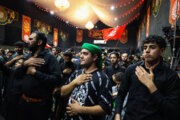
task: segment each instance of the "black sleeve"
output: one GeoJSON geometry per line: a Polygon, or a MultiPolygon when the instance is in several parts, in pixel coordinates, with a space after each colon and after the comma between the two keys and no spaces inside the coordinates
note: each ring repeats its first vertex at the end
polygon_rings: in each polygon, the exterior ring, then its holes
{"type": "Polygon", "coordinates": [[[102,84],[99,89],[98,96],[98,105],[100,105],[103,110],[109,114],[109,112],[110,114],[113,106],[112,105],[112,88],[111,83],[108,77],[106,76],[102,78],[102,84]]]}
{"type": "Polygon", "coordinates": [[[8,76],[9,75],[10,75],[12,70],[8,67],[5,66],[1,60],[0,63],[0,69],[3,73],[4,74],[8,76]]]}
{"type": "Polygon", "coordinates": [[[42,83],[51,84],[58,84],[56,83],[60,82],[61,78],[60,67],[57,60],[54,56],[49,56],[48,65],[47,63],[48,74],[44,73],[40,71],[36,70],[36,72],[34,76],[34,77],[42,83]]]}
{"type": "Polygon", "coordinates": [[[130,67],[126,69],[128,70],[125,71],[125,75],[122,82],[119,90],[118,93],[116,100],[116,102],[115,113],[119,113],[120,114],[122,110],[124,100],[126,95],[129,90],[129,88],[131,81],[130,77],[131,75],[132,68],[130,67]]]}

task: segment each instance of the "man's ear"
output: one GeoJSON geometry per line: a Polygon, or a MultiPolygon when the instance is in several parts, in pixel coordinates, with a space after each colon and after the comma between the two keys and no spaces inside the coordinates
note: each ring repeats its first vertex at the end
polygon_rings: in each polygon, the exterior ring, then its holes
{"type": "Polygon", "coordinates": [[[93,61],[96,61],[98,59],[98,55],[96,53],[93,57],[93,61]]]}
{"type": "Polygon", "coordinates": [[[160,52],[161,55],[162,57],[165,52],[165,48],[161,48],[160,50],[161,54],[160,52]]]}
{"type": "Polygon", "coordinates": [[[39,40],[38,43],[39,46],[42,45],[42,40],[39,40]]]}

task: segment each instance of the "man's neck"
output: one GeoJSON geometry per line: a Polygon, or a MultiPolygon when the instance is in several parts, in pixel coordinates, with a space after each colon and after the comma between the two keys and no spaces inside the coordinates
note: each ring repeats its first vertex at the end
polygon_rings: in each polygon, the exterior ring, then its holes
{"type": "Polygon", "coordinates": [[[92,65],[89,67],[84,68],[84,72],[87,73],[91,73],[99,69],[94,65],[92,65]]]}
{"type": "Polygon", "coordinates": [[[118,63],[114,64],[113,65],[114,68],[118,68],[118,63]]]}
{"type": "Polygon", "coordinates": [[[149,68],[153,69],[159,64],[161,60],[159,58],[158,60],[150,62],[145,61],[145,65],[147,69],[151,69],[149,68]]]}
{"type": "Polygon", "coordinates": [[[41,50],[42,50],[40,46],[34,53],[33,56],[36,57],[37,57],[41,50]]]}

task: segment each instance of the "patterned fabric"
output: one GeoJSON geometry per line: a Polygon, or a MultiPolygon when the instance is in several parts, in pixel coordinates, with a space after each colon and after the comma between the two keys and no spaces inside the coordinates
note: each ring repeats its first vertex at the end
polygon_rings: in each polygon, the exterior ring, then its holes
{"type": "MultiPolygon", "coordinates": [[[[109,113],[111,112],[112,104],[112,95],[111,84],[106,74],[100,71],[95,71],[91,73],[93,76],[89,81],[79,86],[75,87],[70,96],[68,103],[71,104],[72,104],[72,98],[76,100],[83,106],[89,106],[100,105],[105,112],[109,113]]],[[[100,116],[84,115],[79,115],[72,117],[71,117],[66,114],[66,120],[99,120],[103,119],[104,115],[100,116]]],[[[79,75],[84,73],[84,72],[83,68],[82,70],[76,71],[73,73],[69,79],[69,83],[74,79],[79,76],[79,75]]]]}

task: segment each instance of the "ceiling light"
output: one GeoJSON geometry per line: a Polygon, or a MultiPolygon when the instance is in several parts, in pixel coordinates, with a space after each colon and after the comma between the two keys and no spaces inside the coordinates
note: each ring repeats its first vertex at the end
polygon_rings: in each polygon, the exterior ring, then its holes
{"type": "Polygon", "coordinates": [[[54,3],[57,8],[59,8],[59,10],[63,11],[67,9],[70,5],[69,1],[67,0],[55,0],[55,3],[54,3]]]}
{"type": "Polygon", "coordinates": [[[79,8],[78,9],[75,13],[76,14],[74,14],[77,19],[79,19],[83,20],[88,18],[90,14],[89,10],[87,5],[83,5],[85,6],[82,6],[79,8]]]}
{"type": "Polygon", "coordinates": [[[113,19],[116,21],[119,19],[116,17],[113,19]]]}
{"type": "Polygon", "coordinates": [[[110,9],[113,10],[116,8],[113,6],[111,6],[110,9]]]}
{"type": "Polygon", "coordinates": [[[70,21],[66,21],[67,25],[69,22],[70,21]]]}
{"type": "Polygon", "coordinates": [[[54,11],[50,11],[50,14],[53,15],[54,15],[54,11]]]}
{"type": "Polygon", "coordinates": [[[91,21],[87,21],[89,22],[85,25],[86,28],[90,30],[90,29],[94,28],[94,26],[92,22],[91,21]]]}

